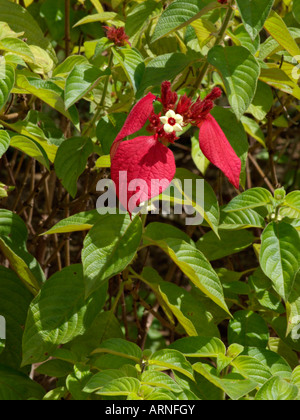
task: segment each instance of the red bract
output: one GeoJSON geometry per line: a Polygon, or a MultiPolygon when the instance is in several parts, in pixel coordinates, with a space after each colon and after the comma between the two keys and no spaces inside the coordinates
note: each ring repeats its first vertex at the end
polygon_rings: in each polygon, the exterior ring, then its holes
{"type": "Polygon", "coordinates": [[[129,37],[127,36],[123,27],[119,27],[119,28],[105,26],[106,34],[107,38],[111,41],[117,46],[125,46],[126,43],[130,45],[129,41],[129,37]]]}
{"type": "Polygon", "coordinates": [[[194,102],[185,95],[178,99],[177,93],[172,91],[170,82],[163,82],[160,97],[156,97],[150,93],[138,102],[132,110],[119,134],[112,145],[111,152],[112,165],[111,170],[112,179],[115,183],[118,197],[125,208],[131,213],[140,204],[162,193],[169,185],[174,177],[176,170],[175,160],[173,154],[167,147],[169,143],[173,143],[178,139],[177,134],[186,126],[190,124],[199,127],[199,137],[200,147],[207,158],[224,173],[235,187],[239,189],[239,184],[241,169],[241,162],[217,122],[210,113],[214,106],[214,101],[222,95],[222,91],[218,88],[213,89],[211,93],[203,100],[199,98],[194,102]],[[142,129],[149,119],[149,124],[147,129],[151,135],[123,141],[125,137],[129,136],[142,129]],[[155,113],[153,104],[157,99],[162,105],[163,110],[159,114],[155,113]]]}

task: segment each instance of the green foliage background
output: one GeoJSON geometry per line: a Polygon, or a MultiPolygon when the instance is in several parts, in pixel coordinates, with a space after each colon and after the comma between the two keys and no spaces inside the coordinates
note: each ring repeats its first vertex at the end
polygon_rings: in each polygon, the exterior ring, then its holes
{"type": "Polygon", "coordinates": [[[300,0],[229,0],[225,6],[214,0],[139,1],[100,0],[0,0],[0,314],[7,320],[7,338],[0,342],[0,400],[225,400],[300,400],[300,259],[299,124],[300,0]],[[242,162],[241,191],[234,190],[217,170],[203,156],[193,129],[185,130],[180,144],[172,146],[178,169],[174,180],[205,179],[205,205],[196,209],[205,219],[201,226],[186,227],[184,218],[176,215],[162,216],[99,215],[95,209],[98,181],[109,177],[110,147],[133,105],[149,91],[159,94],[161,82],[169,79],[177,92],[204,96],[215,86],[222,87],[224,95],[213,113],[242,162]],[[132,45],[114,46],[105,36],[104,25],[124,27],[132,45]]]}

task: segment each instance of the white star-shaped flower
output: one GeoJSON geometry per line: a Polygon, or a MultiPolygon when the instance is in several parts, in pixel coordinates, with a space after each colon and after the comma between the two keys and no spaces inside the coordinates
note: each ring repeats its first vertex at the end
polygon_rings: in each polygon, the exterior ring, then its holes
{"type": "Polygon", "coordinates": [[[169,110],[164,117],[160,117],[160,121],[164,124],[164,128],[165,132],[170,134],[174,132],[179,132],[183,130],[182,126],[183,122],[183,118],[181,115],[177,114],[172,110],[169,110]]]}

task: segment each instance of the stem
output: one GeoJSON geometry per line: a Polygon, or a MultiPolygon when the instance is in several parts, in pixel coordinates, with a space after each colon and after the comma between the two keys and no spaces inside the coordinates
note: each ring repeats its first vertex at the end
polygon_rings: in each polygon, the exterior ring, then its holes
{"type": "Polygon", "coordinates": [[[262,169],[256,161],[254,157],[249,153],[248,156],[249,160],[251,161],[253,165],[256,169],[272,193],[274,193],[275,189],[273,187],[271,183],[262,169]]]}
{"type": "MultiPolygon", "coordinates": [[[[214,46],[215,46],[219,45],[222,41],[233,15],[234,11],[232,7],[233,3],[233,0],[232,0],[230,4],[229,3],[228,8],[226,16],[219,33],[216,39],[214,46]]],[[[191,97],[194,96],[195,92],[200,88],[202,81],[204,78],[208,70],[210,63],[206,60],[195,83],[195,87],[192,90],[189,96],[191,97]]]]}
{"type": "Polygon", "coordinates": [[[117,309],[118,305],[124,291],[124,288],[125,284],[123,281],[120,286],[119,291],[115,299],[112,307],[111,310],[112,313],[115,313],[117,309]]]}
{"type": "MultiPolygon", "coordinates": [[[[110,78],[109,74],[106,78],[103,90],[103,92],[101,100],[97,108],[94,116],[86,128],[83,132],[82,137],[88,136],[88,135],[91,129],[94,125],[103,111],[103,107],[105,103],[105,100],[108,88],[110,78]]],[[[111,50],[110,52],[108,64],[108,68],[110,68],[111,69],[113,61],[113,54],[111,50]]]]}
{"type": "Polygon", "coordinates": [[[268,134],[267,137],[267,145],[269,153],[269,162],[271,171],[272,181],[275,188],[279,187],[278,179],[276,171],[276,167],[274,159],[274,153],[273,132],[273,108],[269,113],[267,117],[268,134]]]}
{"type": "Polygon", "coordinates": [[[70,33],[70,0],[65,0],[65,51],[66,59],[70,54],[70,42],[71,38],[70,33]]]}

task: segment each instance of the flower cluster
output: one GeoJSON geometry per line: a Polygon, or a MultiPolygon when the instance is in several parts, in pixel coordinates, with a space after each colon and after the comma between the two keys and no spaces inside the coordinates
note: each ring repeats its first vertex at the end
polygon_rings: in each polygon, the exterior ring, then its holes
{"type": "Polygon", "coordinates": [[[149,119],[150,123],[147,129],[150,133],[156,134],[163,142],[165,144],[166,142],[173,143],[180,138],[175,135],[184,129],[184,127],[190,124],[198,127],[203,122],[214,107],[214,101],[222,95],[221,89],[216,88],[202,101],[199,97],[194,103],[186,94],[179,99],[177,93],[172,91],[170,82],[165,82],[162,84],[161,97],[157,99],[160,101],[163,107],[164,116],[161,116],[161,113],[157,115],[153,111],[149,119]]]}
{"type": "Polygon", "coordinates": [[[117,46],[125,46],[126,42],[129,46],[130,45],[129,38],[126,34],[124,29],[123,27],[119,27],[119,28],[105,26],[106,34],[107,38],[117,46]]]}
{"type": "Polygon", "coordinates": [[[162,193],[169,185],[173,179],[176,171],[174,155],[167,146],[179,139],[178,135],[186,126],[191,125],[198,127],[200,148],[209,161],[222,170],[229,180],[238,189],[241,170],[241,161],[236,154],[221,128],[211,114],[214,105],[214,101],[222,95],[222,91],[218,88],[214,88],[210,94],[204,99],[199,98],[193,101],[186,95],[178,97],[177,93],[172,91],[170,82],[163,82],[161,89],[161,96],[157,97],[150,93],[140,100],[135,106],[129,115],[122,129],[113,143],[111,150],[111,158],[112,162],[111,171],[112,179],[115,183],[120,201],[131,214],[136,206],[131,207],[129,204],[131,197],[138,197],[136,203],[145,202],[153,197],[162,193]],[[147,131],[152,135],[139,137],[131,140],[124,141],[125,138],[142,129],[148,121],[147,131]],[[142,180],[148,188],[141,189],[136,183],[136,189],[132,183],[136,180],[142,180]],[[155,113],[154,104],[157,100],[161,103],[162,109],[161,113],[155,113]],[[119,193],[126,190],[125,196],[119,193]],[[126,172],[126,177],[121,176],[126,172]]]}

